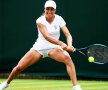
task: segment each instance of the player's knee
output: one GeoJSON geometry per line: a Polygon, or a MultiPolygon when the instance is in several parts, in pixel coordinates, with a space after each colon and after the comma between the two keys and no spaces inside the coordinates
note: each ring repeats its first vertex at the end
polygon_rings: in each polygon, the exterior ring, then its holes
{"type": "Polygon", "coordinates": [[[64,61],[66,61],[64,63],[69,65],[73,63],[72,62],[71,58],[67,55],[64,57],[64,61]]]}

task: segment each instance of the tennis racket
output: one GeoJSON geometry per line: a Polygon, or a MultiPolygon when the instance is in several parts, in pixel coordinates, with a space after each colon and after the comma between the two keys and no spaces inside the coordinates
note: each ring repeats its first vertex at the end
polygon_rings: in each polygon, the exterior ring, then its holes
{"type": "Polygon", "coordinates": [[[92,63],[100,64],[104,64],[108,62],[108,47],[104,45],[100,44],[92,44],[92,45],[82,48],[77,49],[74,51],[76,51],[83,55],[89,57],[87,58],[92,57],[94,58],[94,62],[92,63]]]}

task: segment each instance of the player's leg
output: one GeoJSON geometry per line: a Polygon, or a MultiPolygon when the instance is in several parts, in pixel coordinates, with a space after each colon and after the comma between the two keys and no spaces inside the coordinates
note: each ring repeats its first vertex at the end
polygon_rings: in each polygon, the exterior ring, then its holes
{"type": "Polygon", "coordinates": [[[56,48],[52,50],[51,50],[48,55],[50,55],[48,56],[55,60],[66,64],[67,71],[69,75],[71,80],[72,80],[73,85],[76,85],[77,83],[76,73],[74,64],[73,63],[69,54],[64,50],[60,48],[56,48]]]}
{"type": "MultiPolygon", "coordinates": [[[[10,74],[7,80],[5,80],[7,81],[3,83],[4,86],[7,86],[5,85],[6,83],[9,84],[18,74],[29,66],[35,63],[36,62],[42,57],[41,54],[40,54],[36,51],[33,49],[31,49],[31,50],[27,52],[24,56],[19,62],[17,65],[17,67],[16,65],[10,74]]],[[[3,90],[2,84],[1,83],[0,86],[0,90],[3,90]]]]}
{"type": "Polygon", "coordinates": [[[18,75],[18,74],[29,66],[35,63],[36,62],[42,57],[41,54],[40,54],[36,51],[33,49],[31,49],[31,50],[27,52],[23,58],[21,59],[17,65],[12,71],[7,80],[7,83],[10,83],[11,80],[18,75]]]}
{"type": "MultiPolygon", "coordinates": [[[[67,51],[64,50],[60,48],[56,48],[52,50],[51,50],[48,55],[50,55],[48,56],[55,60],[59,62],[65,63],[66,65],[67,71],[69,75],[73,85],[74,86],[78,88],[77,81],[76,73],[75,68],[75,67],[70,56],[67,51]]],[[[81,90],[81,88],[77,89],[72,89],[75,90],[81,90]]]]}

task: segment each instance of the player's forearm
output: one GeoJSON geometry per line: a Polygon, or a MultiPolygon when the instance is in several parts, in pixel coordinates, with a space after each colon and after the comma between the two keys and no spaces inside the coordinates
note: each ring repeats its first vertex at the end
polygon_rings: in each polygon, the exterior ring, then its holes
{"type": "Polygon", "coordinates": [[[67,44],[68,46],[72,46],[72,44],[73,40],[71,35],[67,36],[67,44]]]}
{"type": "Polygon", "coordinates": [[[46,40],[54,44],[61,45],[63,44],[63,42],[54,38],[50,36],[48,36],[44,38],[46,39],[46,40]]]}

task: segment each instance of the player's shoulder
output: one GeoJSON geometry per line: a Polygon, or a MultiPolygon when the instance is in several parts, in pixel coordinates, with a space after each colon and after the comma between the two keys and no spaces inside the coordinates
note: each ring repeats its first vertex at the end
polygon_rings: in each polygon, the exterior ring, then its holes
{"type": "Polygon", "coordinates": [[[36,22],[43,21],[45,19],[45,15],[42,15],[38,18],[37,18],[36,22]]]}
{"type": "Polygon", "coordinates": [[[55,17],[57,18],[61,18],[63,17],[57,14],[55,14],[55,17]]]}
{"type": "Polygon", "coordinates": [[[37,18],[37,20],[40,19],[44,19],[45,17],[45,15],[41,15],[41,16],[37,18]]]}

